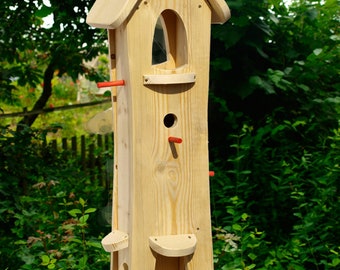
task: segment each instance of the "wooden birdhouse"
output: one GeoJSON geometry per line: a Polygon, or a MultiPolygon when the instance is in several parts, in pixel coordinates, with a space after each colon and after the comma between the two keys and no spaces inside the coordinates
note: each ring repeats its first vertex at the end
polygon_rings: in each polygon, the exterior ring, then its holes
{"type": "Polygon", "coordinates": [[[224,23],[230,16],[228,7],[224,0],[97,0],[88,15],[87,22],[90,26],[108,29],[112,74],[112,82],[100,85],[112,86],[113,100],[115,149],[114,166],[113,219],[112,232],[103,239],[102,243],[106,251],[112,252],[112,262],[111,269],[124,270],[209,270],[213,269],[209,188],[209,171],[207,115],[211,23],[224,23]]]}

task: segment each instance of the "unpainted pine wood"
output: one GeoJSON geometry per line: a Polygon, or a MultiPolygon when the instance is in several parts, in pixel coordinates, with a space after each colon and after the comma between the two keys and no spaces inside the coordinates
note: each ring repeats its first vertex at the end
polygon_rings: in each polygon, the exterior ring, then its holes
{"type": "MultiPolygon", "coordinates": [[[[113,144],[114,146],[114,156],[113,163],[114,161],[113,172],[113,176],[112,207],[112,223],[111,221],[112,230],[118,230],[118,187],[117,152],[117,120],[117,87],[112,87],[111,93],[112,107],[113,126],[114,140],[113,144]]],[[[109,51],[111,70],[111,81],[117,80],[116,67],[116,30],[112,29],[108,30],[109,51]]],[[[111,255],[111,270],[118,270],[118,253],[114,251],[111,255]]]]}
{"type": "Polygon", "coordinates": [[[143,84],[146,85],[162,85],[181,84],[194,83],[196,79],[196,74],[194,73],[186,73],[182,74],[167,74],[163,75],[157,74],[153,74],[143,75],[143,84]]]}
{"type": "Polygon", "coordinates": [[[226,22],[230,17],[231,16],[229,7],[228,6],[225,0],[210,0],[208,1],[211,6],[213,12],[212,13],[212,23],[215,24],[222,24],[226,22]]]}
{"type": "MultiPolygon", "coordinates": [[[[132,15],[135,10],[137,6],[144,2],[146,4],[150,1],[146,0],[96,0],[87,17],[86,22],[90,25],[94,27],[102,28],[107,29],[115,29],[122,25],[127,18],[132,15]]],[[[212,11],[211,22],[219,24],[226,22],[230,17],[230,11],[227,4],[226,4],[225,0],[208,0],[204,3],[208,3],[212,11]]]]}
{"type": "Polygon", "coordinates": [[[182,263],[183,259],[179,257],[168,257],[160,255],[157,254],[156,257],[155,269],[170,270],[186,270],[186,265],[185,265],[182,263]]]}
{"type": "Polygon", "coordinates": [[[118,270],[131,270],[130,261],[131,233],[131,228],[130,226],[132,222],[131,215],[131,205],[130,200],[133,189],[132,185],[131,160],[132,139],[131,138],[131,96],[130,85],[129,56],[127,52],[126,27],[123,23],[116,31],[116,53],[117,75],[118,78],[125,80],[125,85],[121,90],[123,91],[117,91],[116,116],[115,150],[115,152],[117,173],[115,184],[118,189],[116,198],[117,218],[117,229],[129,234],[129,248],[118,252],[118,270]]]}
{"type": "Polygon", "coordinates": [[[96,0],[90,12],[87,17],[86,22],[90,25],[94,27],[100,28],[115,29],[123,24],[123,23],[130,14],[132,10],[140,0],[96,0]]]}
{"type": "Polygon", "coordinates": [[[195,234],[177,234],[175,235],[157,236],[153,236],[149,237],[149,244],[152,250],[158,254],[168,257],[183,257],[192,255],[195,251],[197,240],[195,234]]]}
{"type": "MultiPolygon", "coordinates": [[[[118,91],[117,96],[118,173],[118,226],[119,230],[128,232],[130,239],[128,249],[119,251],[119,266],[126,264],[131,270],[142,269],[165,270],[164,265],[153,256],[147,241],[149,236],[189,233],[195,234],[198,240],[196,250],[192,258],[185,266],[187,270],[212,270],[212,254],[209,200],[207,117],[208,75],[209,57],[210,19],[211,13],[209,7],[200,1],[191,1],[189,5],[182,1],[166,1],[167,7],[162,1],[150,1],[142,4],[128,22],[117,29],[117,76],[127,82],[123,91],[118,91]],[[182,18],[188,35],[188,65],[183,70],[196,73],[197,77],[194,85],[142,86],[142,74],[151,74],[156,70],[151,65],[152,37],[158,16],[165,8],[174,9],[182,18]],[[177,157],[174,156],[167,140],[169,136],[183,137],[183,143],[175,146],[177,157]],[[163,123],[164,116],[172,112],[177,118],[176,126],[167,129],[163,123]]],[[[175,266],[171,266],[171,270],[179,270],[175,266]]],[[[158,74],[162,74],[162,70],[158,68],[158,74]]],[[[163,74],[168,74],[170,70],[165,70],[163,74]]],[[[179,70],[172,70],[175,74],[179,70]]]]}

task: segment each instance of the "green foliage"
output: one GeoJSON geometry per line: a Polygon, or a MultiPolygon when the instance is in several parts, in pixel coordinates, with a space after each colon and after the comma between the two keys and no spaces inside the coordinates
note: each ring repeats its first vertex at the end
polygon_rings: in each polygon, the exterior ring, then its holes
{"type": "Polygon", "coordinates": [[[280,1],[245,1],[227,1],[232,10],[232,18],[226,25],[213,27],[212,52],[212,78],[210,98],[210,130],[221,130],[225,132],[210,132],[211,160],[216,173],[211,183],[212,219],[214,227],[214,243],[215,269],[334,269],[340,265],[338,232],[340,228],[339,220],[340,204],[338,192],[340,171],[339,116],[340,111],[339,100],[339,43],[338,30],[339,14],[338,1],[294,1],[288,8],[280,1]]]}
{"type": "Polygon", "coordinates": [[[340,228],[338,217],[340,206],[338,193],[339,187],[338,179],[340,174],[339,159],[339,130],[334,130],[325,138],[320,138],[319,144],[301,147],[291,143],[290,132],[303,133],[297,127],[301,126],[301,122],[279,124],[268,121],[267,125],[256,130],[252,127],[244,126],[242,135],[231,136],[235,143],[229,146],[237,151],[228,159],[229,171],[218,169],[212,184],[212,194],[213,222],[216,227],[215,232],[214,250],[216,269],[331,269],[339,263],[339,238],[337,233],[340,228]],[[279,143],[273,148],[274,141],[279,143]]]}
{"type": "MultiPolygon", "coordinates": [[[[43,82],[42,91],[38,99],[34,101],[33,109],[43,109],[55,90],[51,86],[51,82],[54,76],[62,76],[66,74],[76,81],[81,74],[93,80],[100,80],[104,76],[98,71],[83,64],[108,51],[105,41],[107,32],[92,28],[85,23],[86,16],[94,1],[81,0],[75,1],[58,1],[50,0],[50,6],[46,1],[36,0],[18,1],[4,0],[0,8],[0,40],[1,44],[0,51],[0,98],[10,103],[17,101],[13,96],[18,86],[26,88],[27,92],[35,88],[43,82]],[[44,19],[48,16],[52,16],[54,22],[49,26],[44,26],[44,19]]],[[[20,124],[32,125],[36,119],[36,115],[26,115],[20,124]]]]}
{"type": "MultiPolygon", "coordinates": [[[[339,211],[340,141],[339,118],[340,109],[339,52],[339,9],[337,0],[313,1],[293,1],[289,8],[280,0],[227,0],[232,12],[232,19],[223,26],[213,26],[212,33],[210,101],[209,111],[211,167],[216,173],[211,182],[212,218],[214,229],[214,253],[215,269],[268,269],[324,270],[340,268],[339,211]]],[[[70,161],[66,161],[42,146],[46,134],[23,128],[21,132],[9,134],[2,132],[0,158],[0,227],[2,248],[0,252],[1,264],[10,269],[85,269],[89,267],[100,269],[107,263],[108,256],[102,253],[98,241],[102,232],[94,232],[95,217],[102,204],[102,189],[70,161]]],[[[66,73],[75,78],[78,73],[84,73],[92,79],[102,78],[97,72],[82,65],[83,59],[92,59],[102,48],[102,33],[86,28],[81,21],[91,1],[51,1],[52,7],[47,7],[38,0],[34,6],[30,1],[5,1],[0,9],[4,24],[0,24],[2,30],[11,29],[11,33],[1,38],[0,55],[5,56],[1,59],[0,76],[1,98],[13,102],[19,101],[11,94],[18,85],[31,89],[41,82],[42,75],[50,63],[54,72],[61,75],[66,73]],[[42,18],[49,14],[57,14],[53,29],[42,29],[42,18]],[[78,28],[70,27],[74,23],[78,28]]],[[[58,86],[54,93],[63,100],[66,91],[58,86]]],[[[65,117],[65,122],[74,123],[71,117],[65,117]]],[[[105,64],[99,69],[105,74],[105,64]]]]}
{"type": "MultiPolygon", "coordinates": [[[[103,111],[110,107],[111,103],[105,103],[105,104],[82,108],[78,108],[70,110],[55,111],[47,113],[40,114],[32,126],[35,129],[47,129],[52,126],[60,126],[58,132],[54,133],[48,133],[48,138],[69,137],[82,135],[87,133],[84,126],[88,120],[92,118],[95,114],[103,111]]],[[[96,92],[92,89],[86,88],[81,84],[91,83],[84,80],[74,82],[67,74],[60,77],[56,77],[52,80],[52,84],[54,93],[49,99],[46,107],[52,109],[61,106],[66,106],[78,103],[78,95],[81,95],[85,100],[94,101],[101,99],[95,96],[96,92]]],[[[12,95],[12,105],[10,105],[5,101],[0,99],[0,107],[4,113],[17,112],[22,112],[23,108],[30,110],[41,94],[43,90],[43,85],[39,85],[34,88],[30,88],[28,92],[26,88],[18,86],[16,90],[16,95],[12,95]]],[[[0,125],[4,126],[8,126],[14,129],[22,117],[13,117],[11,118],[0,118],[0,125]]],[[[104,70],[100,73],[104,76],[107,71],[103,69],[106,62],[107,64],[107,57],[101,56],[99,62],[102,63],[99,67],[104,70]]]]}
{"type": "Polygon", "coordinates": [[[102,249],[100,241],[109,229],[100,214],[97,210],[103,208],[107,201],[107,195],[104,188],[88,174],[82,171],[76,160],[69,158],[65,160],[65,153],[59,154],[46,145],[46,132],[34,130],[26,127],[20,131],[14,132],[6,129],[2,129],[0,140],[0,214],[0,233],[5,236],[0,241],[2,247],[0,254],[1,266],[7,269],[104,269],[108,267],[110,256],[102,249]]]}

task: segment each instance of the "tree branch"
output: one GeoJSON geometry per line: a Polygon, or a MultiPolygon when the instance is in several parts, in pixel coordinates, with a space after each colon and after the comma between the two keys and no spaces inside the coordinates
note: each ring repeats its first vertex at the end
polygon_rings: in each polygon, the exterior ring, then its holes
{"type": "MultiPolygon", "coordinates": [[[[43,91],[41,95],[34,105],[34,106],[31,111],[37,111],[41,110],[45,107],[48,100],[52,94],[52,81],[55,69],[54,63],[53,59],[46,69],[44,75],[44,82],[43,91]]],[[[23,119],[19,121],[18,126],[18,130],[23,125],[32,126],[32,125],[38,116],[40,114],[26,114],[23,118],[23,119]]]]}

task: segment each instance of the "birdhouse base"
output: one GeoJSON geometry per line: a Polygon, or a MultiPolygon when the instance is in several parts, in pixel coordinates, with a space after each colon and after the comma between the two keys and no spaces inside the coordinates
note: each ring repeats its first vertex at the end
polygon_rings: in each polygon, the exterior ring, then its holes
{"type": "Polygon", "coordinates": [[[109,252],[113,252],[118,251],[124,249],[128,247],[128,234],[125,233],[117,230],[111,232],[103,238],[101,242],[103,247],[105,251],[109,252]]]}
{"type": "Polygon", "coordinates": [[[152,250],[161,255],[168,257],[180,257],[187,256],[193,254],[196,248],[197,239],[194,234],[185,234],[183,235],[175,235],[157,236],[153,236],[149,237],[149,244],[152,250]]]}

